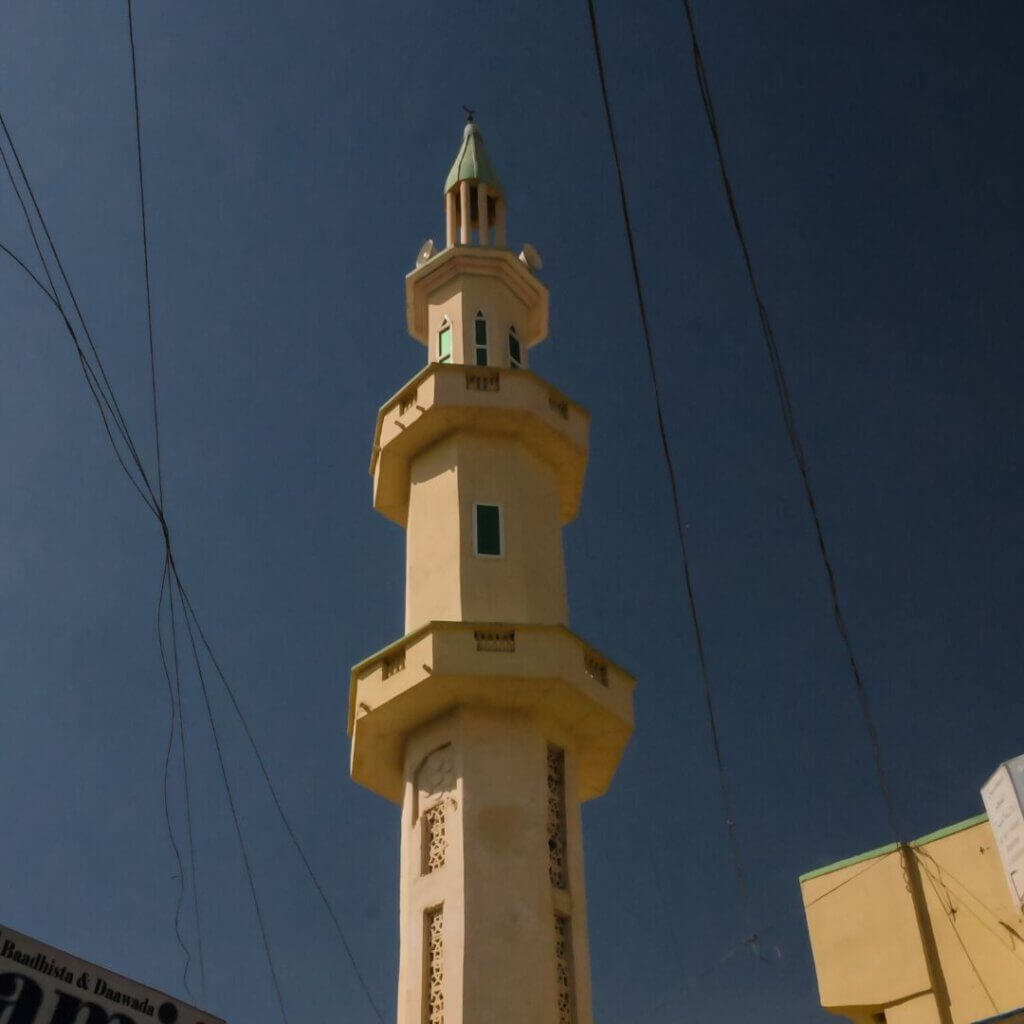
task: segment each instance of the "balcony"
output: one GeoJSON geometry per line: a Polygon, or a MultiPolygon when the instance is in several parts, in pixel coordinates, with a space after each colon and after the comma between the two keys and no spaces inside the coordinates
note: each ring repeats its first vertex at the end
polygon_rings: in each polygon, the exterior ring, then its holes
{"type": "Polygon", "coordinates": [[[636,680],[565,627],[554,625],[432,622],[352,668],[347,729],[352,737],[351,769],[354,780],[396,803],[401,803],[404,782],[403,761],[406,738],[413,730],[451,709],[467,705],[528,714],[553,733],[569,735],[579,754],[581,798],[585,800],[604,794],[619,764],[633,728],[632,695],[636,680]]]}
{"type": "Polygon", "coordinates": [[[374,480],[374,508],[403,527],[408,515],[410,460],[443,436],[456,431],[475,431],[517,439],[555,469],[559,482],[560,514],[563,525],[576,517],[582,492],[588,450],[589,412],[528,370],[430,363],[381,408],[377,420],[370,470],[374,480]]]}

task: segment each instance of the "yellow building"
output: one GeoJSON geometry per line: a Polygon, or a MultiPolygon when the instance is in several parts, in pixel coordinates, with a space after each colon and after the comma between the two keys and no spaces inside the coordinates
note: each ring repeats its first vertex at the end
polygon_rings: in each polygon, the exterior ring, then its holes
{"type": "Polygon", "coordinates": [[[987,816],[982,815],[930,834],[904,846],[889,845],[805,874],[800,882],[822,1006],[859,1024],[970,1024],[999,1021],[1008,1024],[1024,1023],[1024,919],[1013,902],[987,816]]]}
{"type": "Polygon", "coordinates": [[[506,194],[471,120],[444,187],[446,247],[438,253],[426,243],[406,280],[407,330],[425,348],[426,366],[380,408],[371,457],[374,508],[407,530],[405,635],[352,669],[348,720],[352,778],[401,807],[400,949],[397,1021],[407,1024],[592,1024],[580,805],[607,790],[632,731],[633,678],[569,629],[562,531],[578,511],[588,453],[589,413],[528,368],[532,349],[548,334],[548,291],[538,277],[539,258],[530,246],[517,256],[506,247],[506,194]]]}

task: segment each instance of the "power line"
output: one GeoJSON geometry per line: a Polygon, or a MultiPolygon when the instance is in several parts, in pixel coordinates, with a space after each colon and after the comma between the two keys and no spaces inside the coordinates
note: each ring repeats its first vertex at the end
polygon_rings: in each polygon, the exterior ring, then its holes
{"type": "Polygon", "coordinates": [[[717,118],[690,0],[682,0],[691,42],[692,55],[702,102],[715,150],[720,177],[757,310],[785,428],[800,476],[827,582],[835,624],[847,656],[890,829],[896,841],[902,841],[903,832],[882,758],[880,737],[872,713],[868,694],[849,633],[841,603],[835,571],[825,539],[823,526],[811,482],[805,451],[799,434],[784,367],[769,315],[758,284],[749,248],[726,165],[717,118]]]}
{"type": "Polygon", "coordinates": [[[53,295],[46,286],[19,256],[5,244],[0,241],[0,251],[2,251],[10,258],[26,273],[49,300],[52,304],[57,305],[56,300],[53,295]]]}
{"type": "MultiPolygon", "coordinates": [[[[165,556],[158,597],[156,620],[158,646],[162,668],[167,686],[170,706],[170,723],[164,757],[163,778],[163,805],[166,827],[178,869],[179,891],[174,917],[174,928],[177,942],[185,957],[183,980],[189,995],[193,995],[188,982],[188,972],[191,956],[180,929],[180,916],[184,895],[184,866],[180,850],[174,832],[170,813],[169,794],[170,768],[175,735],[178,705],[164,641],[162,622],[164,597],[168,593],[169,563],[165,556]]],[[[175,680],[180,687],[180,678],[176,637],[172,633],[174,652],[173,660],[175,680]]]]}
{"type": "MultiPolygon", "coordinates": [[[[769,958],[760,953],[758,946],[759,941],[764,936],[775,929],[775,925],[759,928],[756,936],[735,944],[716,959],[698,970],[685,975],[680,975],[678,979],[679,989],[675,994],[644,1010],[638,1019],[648,1022],[655,1015],[660,1014],[683,996],[694,992],[698,984],[717,972],[743,951],[751,951],[760,961],[771,963],[769,958]],[[752,941],[755,937],[758,941],[752,941]]],[[[781,949],[776,945],[777,959],[781,959],[781,949]]]]}
{"type": "MultiPolygon", "coordinates": [[[[161,602],[165,586],[168,591],[168,602],[174,666],[174,688],[171,692],[172,708],[165,770],[164,801],[168,827],[170,834],[170,818],[168,806],[167,777],[170,752],[175,736],[175,717],[177,721],[177,734],[181,750],[189,860],[192,882],[193,910],[196,927],[197,955],[199,960],[202,989],[205,995],[205,961],[203,953],[202,934],[198,895],[198,882],[191,801],[184,714],[181,692],[181,677],[178,653],[178,635],[173,586],[169,558],[165,557],[164,570],[161,583],[161,602]]],[[[176,931],[184,897],[184,872],[180,877],[179,895],[175,916],[176,931]]],[[[183,971],[183,980],[187,991],[192,994],[188,978],[191,957],[186,950],[186,961],[183,971]]],[[[162,659],[162,634],[160,634],[162,659]]]]}
{"type": "MultiPolygon", "coordinates": [[[[42,250],[36,233],[34,224],[21,191],[17,184],[12,169],[5,152],[0,146],[0,156],[24,217],[30,235],[49,285],[49,289],[43,289],[56,302],[57,290],[47,262],[43,256],[42,250]]],[[[23,267],[29,272],[27,267],[22,263],[23,267]]],[[[41,283],[32,275],[42,287],[41,283]]]]}
{"type": "MultiPolygon", "coordinates": [[[[130,51],[140,216],[143,254],[148,347],[158,495],[157,501],[166,538],[165,499],[152,304],[147,215],[144,179],[137,60],[133,15],[132,0],[126,0],[127,21],[130,51]]],[[[169,607],[173,647],[175,686],[173,690],[169,739],[173,739],[175,728],[175,700],[177,704],[177,724],[181,752],[184,798],[198,958],[202,988],[205,994],[205,964],[198,894],[198,882],[185,725],[182,703],[174,601],[172,592],[169,607]]],[[[169,539],[165,539],[165,560],[161,588],[167,583],[170,552],[169,539]]],[[[184,873],[180,877],[179,898],[175,918],[176,932],[185,886],[184,873]]],[[[191,957],[187,954],[182,976],[185,988],[191,994],[188,973],[191,957]]],[[[163,790],[166,817],[170,828],[165,764],[165,782],[163,790]]]]}
{"type": "MultiPolygon", "coordinates": [[[[195,641],[189,616],[185,614],[184,618],[203,698],[232,819],[242,857],[262,943],[282,1018],[288,1024],[288,1017],[258,895],[248,852],[246,846],[227,770],[205,678],[195,641]]],[[[181,597],[180,583],[175,573],[175,582],[181,597]]]]}
{"type": "Polygon", "coordinates": [[[159,500],[162,508],[164,501],[163,478],[155,354],[153,327],[147,220],[144,183],[136,50],[132,10],[132,0],[126,0],[131,60],[134,111],[141,226],[143,248],[148,340],[150,368],[152,407],[159,500]]]}
{"type": "MultiPolygon", "coordinates": [[[[167,565],[179,594],[186,625],[194,625],[248,738],[283,825],[317,893],[330,917],[360,986],[378,1021],[383,1024],[383,1016],[358,965],[339,918],[315,872],[295,831],[287,817],[260,750],[235,694],[213,651],[186,591],[175,561],[170,531],[159,495],[154,492],[92,338],[71,285],[4,118],[0,112],[0,125],[25,184],[78,319],[87,337],[89,348],[96,363],[95,369],[58,295],[50,293],[42,282],[10,248],[0,242],[0,247],[32,280],[50,301],[62,319],[74,346],[88,386],[92,394],[113,451],[121,468],[161,527],[167,565]],[[121,438],[128,452],[128,458],[141,478],[141,485],[131,471],[115,439],[115,435],[121,438]]],[[[13,188],[20,195],[13,171],[5,159],[4,163],[13,188]]],[[[264,949],[267,954],[276,988],[276,972],[269,960],[269,944],[264,935],[264,949]]],[[[48,264],[37,241],[37,251],[44,268],[48,264]]],[[[28,210],[24,208],[26,219],[31,221],[28,210]]],[[[199,677],[205,691],[205,678],[199,677]]],[[[243,849],[243,857],[248,865],[248,858],[243,849]]],[[[225,787],[229,784],[224,771],[225,787]]]]}
{"type": "MultiPolygon", "coordinates": [[[[77,335],[59,299],[51,295],[37,278],[24,266],[23,261],[14,257],[19,264],[23,266],[37,284],[50,298],[60,314],[73,341],[88,384],[96,401],[107,432],[108,437],[123,470],[130,478],[145,501],[146,499],[127,467],[116,444],[101,403],[100,398],[103,394],[98,379],[78,341],[77,335]]],[[[235,822],[239,840],[255,905],[265,952],[278,996],[284,1015],[283,1001],[280,996],[280,990],[267,939],[265,927],[254,888],[254,883],[249,866],[248,857],[241,834],[240,827],[236,817],[235,822]]],[[[179,848],[173,834],[166,796],[166,785],[171,747],[174,736],[174,713],[176,697],[180,697],[180,679],[176,688],[170,690],[172,704],[171,728],[169,734],[167,751],[165,757],[165,814],[171,842],[179,870],[179,879],[183,874],[183,866],[179,848]]],[[[146,501],[147,505],[158,519],[162,528],[165,550],[166,566],[174,567],[173,553],[171,547],[169,530],[158,498],[153,496],[150,488],[153,503],[146,501]]],[[[167,666],[166,656],[160,624],[160,609],[164,587],[167,581],[167,573],[165,567],[165,574],[161,584],[160,602],[158,600],[158,635],[161,657],[168,683],[170,689],[170,676],[167,666]]],[[[186,956],[185,975],[185,986],[191,992],[187,979],[188,965],[190,958],[187,948],[182,938],[178,924],[183,890],[183,884],[179,891],[179,898],[175,916],[175,930],[177,939],[186,956]]],[[[129,445],[133,455],[133,460],[145,480],[145,474],[134,445],[129,445]]],[[[130,442],[130,438],[127,434],[127,430],[122,416],[119,422],[115,422],[118,432],[130,442]]],[[[233,803],[230,793],[229,783],[223,763],[223,759],[219,758],[225,785],[229,792],[229,800],[233,803]]],[[[116,398],[112,392],[105,403],[108,409],[116,405],[116,398]]],[[[9,166],[4,159],[5,166],[12,181],[12,185],[18,190],[9,166]]],[[[174,638],[175,671],[177,676],[177,640],[174,638]]],[[[65,284],[73,298],[70,286],[65,276],[65,284]]],[[[46,262],[40,249],[40,257],[45,267],[46,262]]],[[[53,243],[48,231],[47,236],[52,249],[53,243]]],[[[24,178],[24,172],[19,159],[18,164],[24,178]]],[[[8,140],[13,149],[13,142],[8,134],[8,140]]],[[[5,245],[4,250],[13,256],[5,245]]],[[[195,892],[195,876],[192,883],[195,892]]],[[[59,259],[54,248],[54,257],[59,259]]],[[[26,185],[31,188],[28,182],[26,177],[26,185]]],[[[79,308],[75,300],[75,309],[79,308]]],[[[177,582],[177,574],[175,569],[175,579],[177,582]]],[[[173,592],[169,598],[173,601],[173,592]]],[[[190,844],[191,842],[191,824],[190,826],[190,844]]],[[[218,743],[218,756],[220,751],[218,743]]],[[[214,734],[216,739],[215,727],[214,734]]],[[[6,134],[6,125],[4,129],[6,134]]]]}
{"type": "MultiPolygon", "coordinates": [[[[197,952],[200,968],[201,990],[205,997],[206,987],[206,974],[199,901],[198,880],[188,763],[185,718],[181,693],[180,678],[177,673],[175,679],[178,710],[178,729],[181,749],[187,833],[192,884],[193,912],[196,925],[197,952]]],[[[177,644],[174,605],[172,601],[171,614],[172,631],[175,635],[175,645],[177,644]]],[[[177,660],[177,645],[174,654],[177,660]]]]}
{"type": "Polygon", "coordinates": [[[927,858],[935,867],[938,881],[949,897],[949,888],[942,876],[946,875],[1000,924],[1010,933],[1009,935],[998,932],[960,895],[960,907],[972,915],[978,923],[996,939],[1008,955],[1024,967],[1024,961],[1017,955],[1013,937],[1021,938],[1017,931],[1004,921],[997,911],[984,902],[976,893],[946,867],[942,865],[923,847],[914,847],[914,851],[925,874],[929,873],[920,861],[921,857],[927,858]],[[1009,946],[1005,945],[1009,939],[1009,946]]]}
{"type": "Polygon", "coordinates": [[[627,238],[634,284],[639,310],[662,450],[670,482],[675,524],[680,551],[686,591],[699,665],[706,711],[709,724],[722,805],[745,932],[750,933],[750,913],[744,873],[734,817],[730,792],[721,744],[686,538],[678,483],[665,422],[659,382],[644,298],[627,195],[607,87],[601,43],[593,0],[587,0],[589,17],[604,109],[616,171],[620,201],[627,238]]]}
{"type": "MultiPolygon", "coordinates": [[[[938,901],[944,912],[963,952],[979,984],[985,993],[995,1013],[999,1013],[999,1008],[983,978],[961,935],[955,920],[955,911],[952,907],[951,899],[949,907],[944,904],[938,890],[935,880],[928,871],[921,866],[920,857],[918,857],[918,865],[922,867],[923,873],[928,880],[938,901]]],[[[912,852],[916,855],[917,851],[911,847],[912,852]]]]}
{"type": "Polygon", "coordinates": [[[384,1024],[384,1018],[356,961],[354,954],[341,926],[340,922],[285,812],[251,728],[237,700],[235,693],[220,664],[196,614],[184,585],[173,568],[185,612],[194,623],[201,642],[227,694],[245,733],[279,816],[312,884],[331,919],[350,964],[364,995],[380,1024],[384,1024]]]}
{"type": "Polygon", "coordinates": [[[840,889],[851,883],[870,870],[885,861],[896,850],[890,850],[888,853],[880,855],[872,859],[870,863],[859,871],[840,882],[831,888],[820,894],[810,901],[803,905],[804,912],[833,894],[840,889]]]}
{"type": "MultiPolygon", "coordinates": [[[[110,444],[123,471],[148,509],[156,515],[155,497],[149,487],[136,452],[129,449],[129,457],[143,477],[141,485],[129,468],[114,436],[116,432],[125,444],[126,431],[116,403],[116,397],[108,396],[100,378],[105,379],[101,362],[99,376],[82,345],[61,301],[33,226],[32,218],[24,202],[12,168],[0,144],[0,156],[13,189],[18,197],[38,255],[47,277],[51,284],[51,290],[47,288],[22,260],[5,245],[1,247],[31,278],[49,300],[60,316],[70,337],[91,394],[94,400],[110,444]]],[[[1,112],[0,124],[20,170],[21,162],[1,112]]],[[[34,199],[27,177],[25,183],[34,199]]]]}
{"type": "MultiPolygon", "coordinates": [[[[27,191],[77,318],[81,325],[95,364],[95,369],[83,349],[60,300],[57,288],[53,285],[54,300],[70,332],[83,368],[91,379],[91,389],[97,402],[106,407],[122,439],[141,478],[141,485],[130,472],[115,445],[119,461],[143,500],[166,529],[155,495],[119,404],[59,254],[5,119],[0,111],[0,125],[27,191]]],[[[32,226],[32,219],[22,202],[23,209],[41,262],[46,270],[47,277],[52,281],[43,253],[32,226]]],[[[20,200],[20,193],[10,165],[4,160],[9,179],[20,200]]],[[[106,414],[102,415],[106,426],[106,414]]]]}
{"type": "MultiPolygon", "coordinates": [[[[7,157],[0,146],[0,156],[22,211],[34,246],[50,287],[46,288],[12,252],[3,247],[32,277],[60,313],[71,336],[88,384],[100,411],[108,437],[123,468],[147,505],[160,521],[166,539],[167,531],[163,516],[162,495],[144,494],[122,458],[104,411],[105,406],[142,479],[147,484],[145,471],[129,433],[127,425],[103,368],[96,345],[90,344],[100,370],[99,376],[80,345],[62,302],[38,237],[33,220],[7,157]]],[[[176,724],[181,718],[176,712],[176,690],[172,687],[160,622],[164,592],[167,581],[167,559],[169,552],[165,541],[165,566],[162,575],[157,611],[157,627],[161,661],[171,701],[167,749],[165,753],[163,792],[164,815],[170,843],[178,868],[179,893],[174,916],[174,928],[176,939],[185,956],[183,978],[186,991],[193,994],[187,978],[191,956],[180,930],[180,914],[185,888],[184,867],[173,829],[169,808],[168,775],[176,724]]],[[[4,121],[3,130],[48,241],[63,275],[63,268],[11,135],[4,121]]],[[[187,765],[183,760],[183,771],[186,777],[186,809],[188,813],[190,850],[194,850],[188,792],[187,765]]],[[[180,675],[178,669],[177,644],[175,639],[173,657],[177,690],[180,696],[180,675]]],[[[64,280],[83,326],[87,328],[66,275],[64,280]]],[[[198,940],[201,949],[201,934],[196,904],[196,917],[198,940]]],[[[186,748],[182,742],[183,758],[186,748]]]]}

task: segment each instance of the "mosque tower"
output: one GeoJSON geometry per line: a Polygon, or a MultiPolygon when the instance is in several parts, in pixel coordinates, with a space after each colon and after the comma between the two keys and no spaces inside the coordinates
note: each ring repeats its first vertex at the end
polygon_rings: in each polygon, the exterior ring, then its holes
{"type": "Polygon", "coordinates": [[[578,512],[588,453],[589,413],[528,368],[532,351],[547,335],[549,292],[537,275],[541,263],[531,246],[518,256],[506,247],[506,194],[471,117],[445,186],[446,247],[436,255],[428,242],[405,280],[408,333],[426,348],[427,365],[379,409],[371,458],[374,508],[407,530],[405,635],[352,669],[348,715],[352,779],[401,806],[400,953],[397,1024],[593,1024],[580,804],[606,792],[631,734],[633,678],[569,629],[562,529],[578,512]]]}

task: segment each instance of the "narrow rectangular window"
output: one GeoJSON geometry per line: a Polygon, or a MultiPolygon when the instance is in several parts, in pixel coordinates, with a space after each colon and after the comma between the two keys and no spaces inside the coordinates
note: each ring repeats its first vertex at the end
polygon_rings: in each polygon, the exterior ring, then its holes
{"type": "Polygon", "coordinates": [[[487,329],[486,321],[479,313],[475,321],[475,337],[476,365],[480,366],[484,366],[488,365],[487,329]]]}
{"type": "Polygon", "coordinates": [[[423,1024],[443,1024],[444,1020],[443,908],[439,906],[426,911],[424,917],[424,956],[423,973],[424,977],[423,1008],[423,1024]]]}
{"type": "Polygon", "coordinates": [[[574,971],[572,941],[572,927],[570,918],[556,914],[554,919],[555,933],[555,959],[556,971],[558,1024],[575,1024],[574,971]]]}
{"type": "Polygon", "coordinates": [[[517,368],[522,367],[521,349],[521,345],[514,328],[510,328],[508,339],[509,361],[510,367],[517,368]]]}
{"type": "Polygon", "coordinates": [[[568,888],[568,875],[566,859],[565,759],[563,750],[549,745],[547,752],[547,798],[548,802],[547,825],[547,838],[549,858],[549,876],[551,884],[556,888],[564,890],[568,888]]]}
{"type": "Polygon", "coordinates": [[[421,874],[428,874],[445,866],[447,843],[445,813],[445,802],[442,800],[423,813],[421,818],[422,844],[421,874]]]}
{"type": "Polygon", "coordinates": [[[484,504],[476,503],[475,508],[475,546],[476,554],[488,556],[499,557],[503,554],[502,547],[502,535],[501,512],[499,505],[484,504]]]}
{"type": "Polygon", "coordinates": [[[452,330],[450,325],[446,324],[441,329],[438,336],[438,362],[447,363],[451,361],[452,349],[451,343],[452,339],[452,330]]]}

